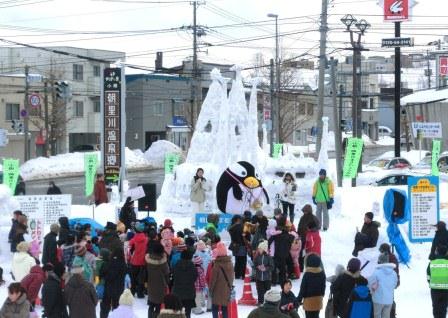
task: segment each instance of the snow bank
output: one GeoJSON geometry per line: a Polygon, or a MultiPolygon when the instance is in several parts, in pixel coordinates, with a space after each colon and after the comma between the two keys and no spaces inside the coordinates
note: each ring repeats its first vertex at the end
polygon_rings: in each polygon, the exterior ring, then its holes
{"type": "Polygon", "coordinates": [[[379,137],[379,140],[375,142],[375,144],[383,146],[393,146],[395,142],[394,138],[393,138],[389,136],[381,136],[383,137],[379,137]]]}
{"type": "MultiPolygon", "coordinates": [[[[39,157],[25,162],[20,168],[20,175],[26,180],[52,178],[73,175],[81,173],[84,171],[84,157],[85,153],[75,152],[77,153],[69,153],[52,156],[48,158],[44,157],[39,157]]],[[[145,157],[143,153],[139,150],[130,150],[129,148],[125,148],[126,165],[127,169],[150,168],[152,165],[145,157]]],[[[99,151],[96,152],[99,162],[101,161],[101,155],[99,151]]]]}
{"type": "Polygon", "coordinates": [[[146,151],[143,155],[143,157],[147,162],[156,167],[163,167],[164,165],[165,155],[168,153],[173,153],[182,154],[182,149],[173,143],[166,140],[159,140],[152,143],[150,147],[146,151]]]}

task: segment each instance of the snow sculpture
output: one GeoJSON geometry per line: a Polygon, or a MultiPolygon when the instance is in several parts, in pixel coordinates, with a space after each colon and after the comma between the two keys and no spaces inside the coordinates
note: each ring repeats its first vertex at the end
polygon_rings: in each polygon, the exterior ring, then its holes
{"type": "MultiPolygon", "coordinates": [[[[0,184],[0,234],[2,238],[6,238],[8,235],[11,226],[11,222],[12,212],[20,208],[18,201],[12,196],[9,188],[2,184],[0,184]]],[[[6,257],[10,257],[9,250],[9,245],[7,239],[2,239],[0,245],[0,254],[3,256],[0,258],[6,257]]]]}
{"type": "Polygon", "coordinates": [[[251,92],[249,103],[248,133],[247,139],[248,145],[248,161],[257,169],[259,168],[258,159],[258,153],[260,148],[259,144],[258,135],[258,126],[257,95],[257,86],[259,82],[259,78],[255,78],[251,80],[252,85],[251,92]]]}

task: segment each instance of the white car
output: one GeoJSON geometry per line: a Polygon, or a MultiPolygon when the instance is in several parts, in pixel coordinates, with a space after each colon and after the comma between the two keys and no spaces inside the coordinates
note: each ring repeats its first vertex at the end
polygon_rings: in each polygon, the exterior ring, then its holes
{"type": "Polygon", "coordinates": [[[392,129],[386,126],[379,126],[378,129],[379,136],[382,137],[386,136],[393,137],[393,133],[392,129]]]}

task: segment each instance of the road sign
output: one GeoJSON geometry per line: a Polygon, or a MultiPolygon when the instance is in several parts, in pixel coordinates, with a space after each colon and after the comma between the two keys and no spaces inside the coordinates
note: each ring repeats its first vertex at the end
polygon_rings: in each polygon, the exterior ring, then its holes
{"type": "Polygon", "coordinates": [[[40,107],[41,104],[40,97],[38,94],[34,93],[29,95],[29,103],[32,107],[36,108],[40,107]]]}
{"type": "Polygon", "coordinates": [[[447,76],[448,74],[448,56],[439,56],[439,75],[442,76],[447,76]]]}
{"type": "Polygon", "coordinates": [[[420,132],[422,138],[437,138],[441,139],[442,137],[442,127],[441,122],[413,122],[412,125],[413,137],[417,138],[420,132]]]}
{"type": "Polygon", "coordinates": [[[384,21],[391,22],[399,22],[408,21],[410,16],[411,2],[414,2],[411,0],[383,0],[383,7],[384,21]]]}
{"type": "Polygon", "coordinates": [[[264,118],[265,121],[271,119],[271,110],[269,109],[265,109],[263,110],[264,118]]]}
{"type": "Polygon", "coordinates": [[[27,112],[25,109],[22,109],[20,112],[20,116],[22,117],[26,117],[28,113],[27,112]]]}
{"type": "Polygon", "coordinates": [[[382,39],[382,47],[390,48],[395,47],[413,47],[414,45],[414,39],[409,37],[398,37],[394,38],[390,38],[382,39]]]}

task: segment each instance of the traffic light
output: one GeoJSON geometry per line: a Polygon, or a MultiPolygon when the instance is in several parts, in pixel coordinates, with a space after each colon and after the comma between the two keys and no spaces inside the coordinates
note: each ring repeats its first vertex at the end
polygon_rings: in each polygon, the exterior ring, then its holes
{"type": "Polygon", "coordinates": [[[55,94],[57,99],[60,99],[66,101],[70,99],[72,95],[71,88],[68,82],[66,81],[57,81],[54,83],[55,87],[55,94]]]}
{"type": "Polygon", "coordinates": [[[347,128],[347,123],[345,119],[341,119],[340,122],[340,127],[341,131],[345,132],[347,128]]]}
{"type": "Polygon", "coordinates": [[[12,123],[11,128],[17,133],[22,133],[23,131],[23,123],[21,121],[17,120],[12,120],[12,123]]]}

